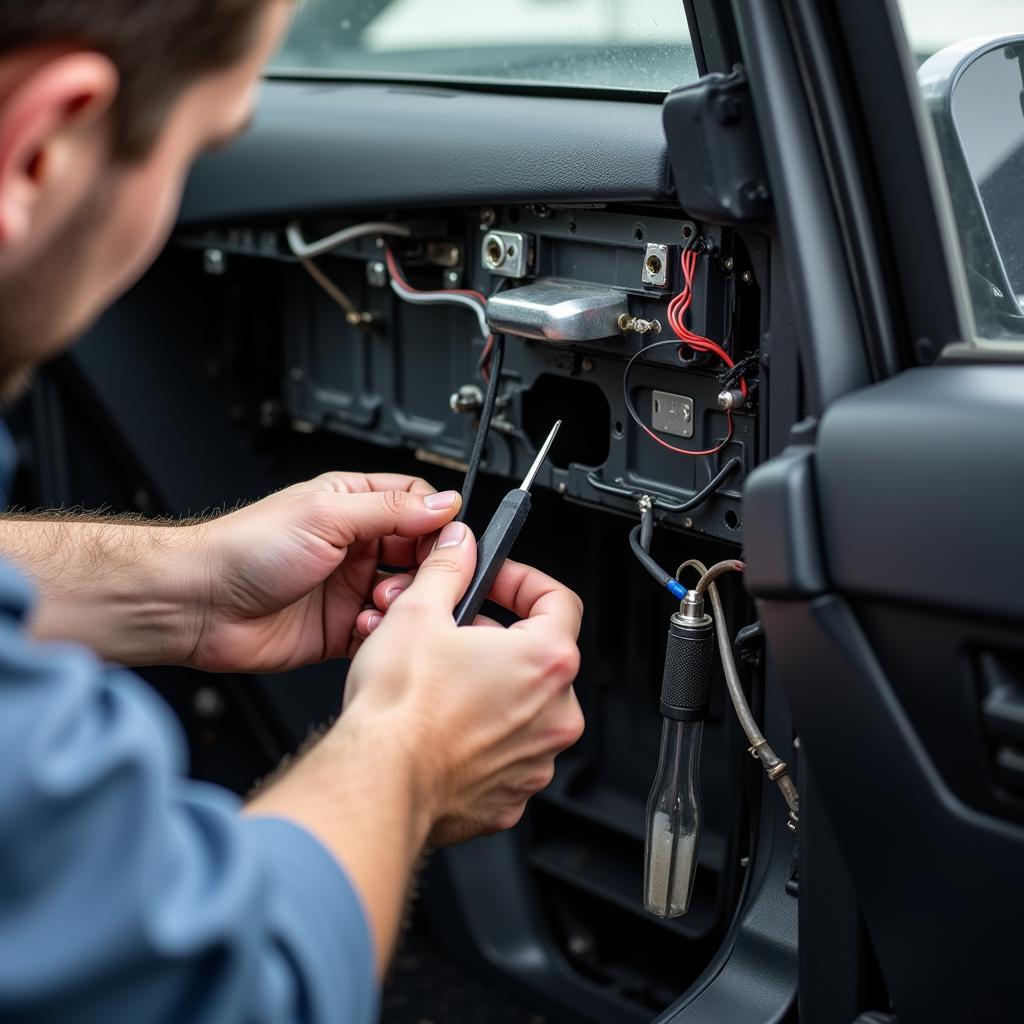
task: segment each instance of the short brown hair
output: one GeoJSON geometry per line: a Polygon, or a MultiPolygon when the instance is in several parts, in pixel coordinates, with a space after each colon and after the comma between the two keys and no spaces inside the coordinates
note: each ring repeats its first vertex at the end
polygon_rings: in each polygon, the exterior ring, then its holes
{"type": "Polygon", "coordinates": [[[241,59],[254,41],[255,25],[268,0],[0,0],[0,55],[39,44],[67,42],[106,54],[115,64],[122,80],[114,111],[115,125],[114,149],[119,157],[130,159],[144,156],[155,142],[173,101],[197,77],[227,67],[241,59]]]}

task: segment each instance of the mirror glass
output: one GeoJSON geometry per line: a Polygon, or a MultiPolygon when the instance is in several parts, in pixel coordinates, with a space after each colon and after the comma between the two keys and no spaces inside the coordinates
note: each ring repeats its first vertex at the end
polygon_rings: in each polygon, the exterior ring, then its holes
{"type": "Polygon", "coordinates": [[[1005,278],[1019,304],[1024,302],[1024,44],[1017,43],[984,52],[963,70],[951,93],[951,117],[970,175],[976,186],[984,215],[1005,271],[1005,278]]]}

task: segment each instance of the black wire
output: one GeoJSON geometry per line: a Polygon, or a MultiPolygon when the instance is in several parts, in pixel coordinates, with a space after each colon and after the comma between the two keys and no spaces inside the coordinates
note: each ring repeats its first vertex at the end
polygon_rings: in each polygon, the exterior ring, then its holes
{"type": "MultiPolygon", "coordinates": [[[[646,425],[637,412],[629,393],[629,381],[631,373],[638,360],[652,350],[665,346],[683,347],[686,343],[679,339],[675,338],[666,340],[656,341],[641,348],[627,361],[623,374],[622,383],[624,403],[628,413],[635,423],[646,433],[652,429],[646,425]]],[[[731,438],[731,432],[718,445],[707,451],[693,451],[668,445],[666,447],[678,454],[691,455],[698,457],[713,454],[725,448],[731,438]]]]}
{"type": "MultiPolygon", "coordinates": [[[[657,510],[673,514],[687,512],[701,504],[718,491],[728,477],[742,465],[742,460],[738,457],[731,457],[722,468],[701,490],[682,503],[672,503],[659,496],[650,495],[653,505],[657,510]]],[[[623,487],[608,484],[598,478],[593,471],[587,474],[587,482],[597,490],[620,497],[636,500],[640,497],[640,492],[623,487]]]]}
{"type": "Polygon", "coordinates": [[[637,558],[650,575],[663,587],[675,578],[659,565],[650,554],[650,546],[653,538],[654,522],[654,515],[653,510],[647,502],[640,505],[641,522],[631,530],[629,537],[630,546],[637,558]]]}
{"type": "Polygon", "coordinates": [[[493,352],[491,358],[490,377],[481,411],[477,433],[461,492],[462,506],[456,521],[464,523],[485,450],[492,420],[499,387],[505,348],[505,335],[495,333],[493,352]]]}
{"type": "Polygon", "coordinates": [[[631,549],[646,571],[658,582],[660,586],[664,587],[675,578],[661,567],[643,547],[641,543],[642,524],[636,524],[629,533],[629,541],[631,549]]]}
{"type": "Polygon", "coordinates": [[[733,367],[728,369],[719,379],[725,388],[730,388],[746,375],[749,370],[757,363],[760,357],[760,351],[750,354],[737,362],[733,367]]]}

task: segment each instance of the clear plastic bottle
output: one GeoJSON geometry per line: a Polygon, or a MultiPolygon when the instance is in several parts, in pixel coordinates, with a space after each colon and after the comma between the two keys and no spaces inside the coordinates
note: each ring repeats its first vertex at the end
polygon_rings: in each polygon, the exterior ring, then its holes
{"type": "Polygon", "coordinates": [[[699,773],[703,721],[681,721],[666,717],[663,726],[658,770],[647,804],[644,904],[647,911],[663,919],[687,914],[694,882],[702,821],[702,802],[699,773]]]}

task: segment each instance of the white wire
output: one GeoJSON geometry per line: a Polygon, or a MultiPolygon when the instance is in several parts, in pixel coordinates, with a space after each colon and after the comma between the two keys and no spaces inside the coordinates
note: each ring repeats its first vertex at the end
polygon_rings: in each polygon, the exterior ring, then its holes
{"type": "Polygon", "coordinates": [[[408,237],[412,234],[410,228],[404,225],[390,222],[372,222],[354,225],[313,242],[307,242],[302,234],[299,223],[295,221],[287,225],[286,236],[289,246],[295,256],[306,259],[316,257],[357,239],[371,235],[384,236],[408,237]]]}
{"type": "Polygon", "coordinates": [[[432,292],[423,292],[411,291],[404,288],[392,277],[391,286],[395,293],[404,300],[412,304],[457,304],[473,310],[477,318],[482,337],[487,338],[491,332],[487,322],[484,306],[477,300],[467,295],[461,295],[446,291],[432,292]]]}

